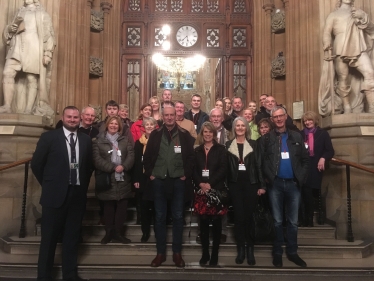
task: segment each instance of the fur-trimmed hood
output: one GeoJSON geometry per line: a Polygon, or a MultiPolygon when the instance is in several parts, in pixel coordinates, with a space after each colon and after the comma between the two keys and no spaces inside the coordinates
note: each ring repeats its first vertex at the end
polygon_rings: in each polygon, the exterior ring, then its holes
{"type": "MultiPolygon", "coordinates": [[[[239,152],[236,139],[233,139],[229,145],[228,150],[227,148],[228,152],[229,152],[234,155],[239,159],[240,158],[239,153],[239,152]]],[[[246,140],[243,145],[243,159],[249,154],[253,152],[254,151],[252,147],[247,140],[246,140]]]]}

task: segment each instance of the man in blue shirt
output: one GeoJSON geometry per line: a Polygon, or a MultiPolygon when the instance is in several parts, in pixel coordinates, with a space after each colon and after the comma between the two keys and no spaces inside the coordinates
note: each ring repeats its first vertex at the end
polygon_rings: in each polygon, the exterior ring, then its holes
{"type": "Polygon", "coordinates": [[[298,256],[297,251],[298,211],[300,203],[300,189],[306,180],[308,175],[309,157],[302,138],[299,133],[286,128],[287,112],[282,106],[275,106],[270,112],[272,121],[275,125],[275,130],[272,131],[260,138],[257,157],[260,171],[260,179],[262,188],[266,188],[266,182],[269,187],[267,190],[274,220],[276,235],[273,246],[273,265],[279,268],[283,266],[282,259],[284,239],[282,221],[283,223],[283,209],[286,209],[287,229],[287,238],[286,253],[289,260],[302,267],[307,267],[306,263],[298,256]]]}

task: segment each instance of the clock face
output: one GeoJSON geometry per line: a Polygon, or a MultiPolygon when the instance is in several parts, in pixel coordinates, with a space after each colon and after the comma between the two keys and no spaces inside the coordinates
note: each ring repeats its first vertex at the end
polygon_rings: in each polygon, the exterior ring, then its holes
{"type": "Polygon", "coordinates": [[[176,36],[177,41],[181,46],[186,47],[190,47],[196,44],[198,39],[198,34],[195,28],[191,26],[182,26],[182,27],[178,29],[176,36]]]}

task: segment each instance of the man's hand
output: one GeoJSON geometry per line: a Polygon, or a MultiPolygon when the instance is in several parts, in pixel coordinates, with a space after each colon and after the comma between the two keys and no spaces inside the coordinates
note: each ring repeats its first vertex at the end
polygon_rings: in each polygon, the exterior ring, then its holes
{"type": "Polygon", "coordinates": [[[137,190],[139,187],[139,182],[135,182],[134,185],[134,186],[137,190]]]}
{"type": "Polygon", "coordinates": [[[180,179],[184,181],[185,179],[186,181],[186,177],[184,176],[180,177],[180,179]]]}
{"type": "Polygon", "coordinates": [[[332,47],[331,43],[327,43],[323,45],[323,50],[326,51],[333,49],[332,48],[332,47]]]}
{"type": "Polygon", "coordinates": [[[258,189],[257,194],[259,196],[260,196],[266,193],[266,190],[264,189],[258,189]]]}
{"type": "Polygon", "coordinates": [[[150,178],[151,181],[155,179],[155,177],[151,175],[150,178]]]}

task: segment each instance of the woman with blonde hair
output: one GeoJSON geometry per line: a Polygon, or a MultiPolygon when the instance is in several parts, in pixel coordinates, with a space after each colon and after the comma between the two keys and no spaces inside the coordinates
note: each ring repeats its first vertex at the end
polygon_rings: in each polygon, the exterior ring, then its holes
{"type": "Polygon", "coordinates": [[[152,110],[151,117],[153,117],[157,122],[160,127],[162,124],[161,103],[160,100],[158,96],[153,96],[149,99],[149,103],[151,106],[152,110]]]}

